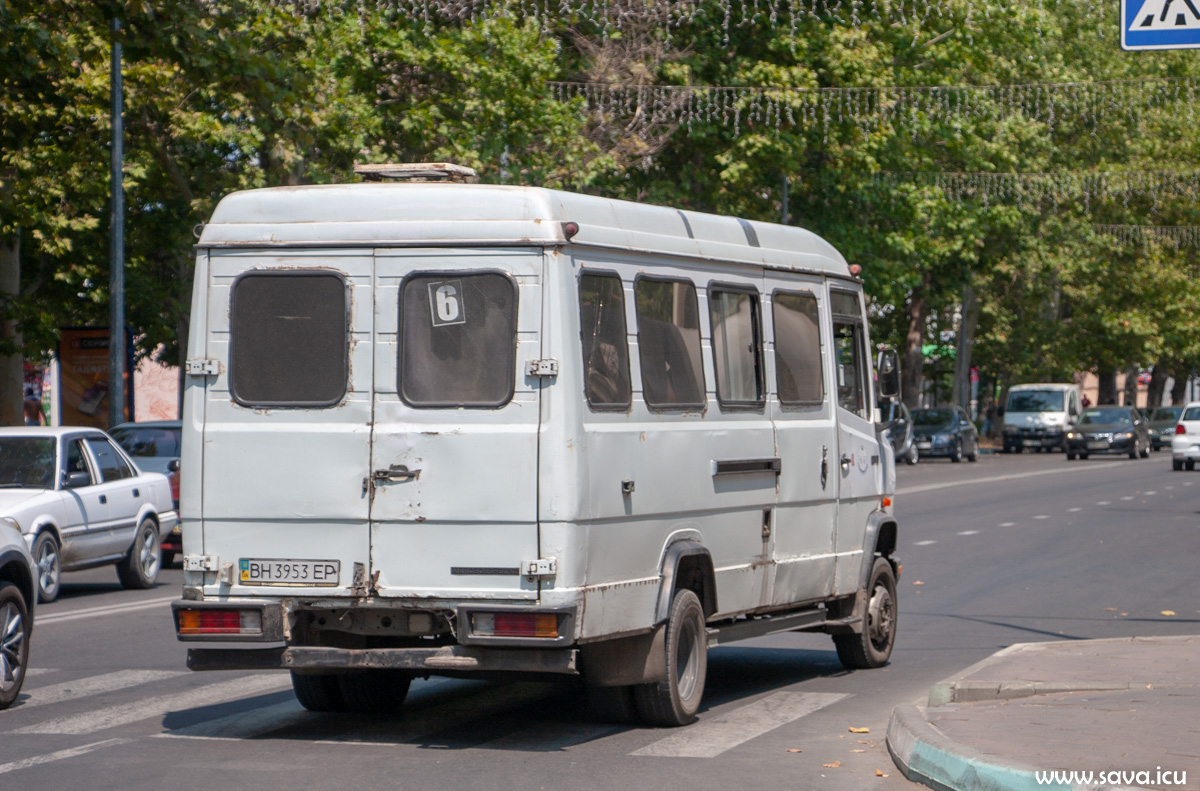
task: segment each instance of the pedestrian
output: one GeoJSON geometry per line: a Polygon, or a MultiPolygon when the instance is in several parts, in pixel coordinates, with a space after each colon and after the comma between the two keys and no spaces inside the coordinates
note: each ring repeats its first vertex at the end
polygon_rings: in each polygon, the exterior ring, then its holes
{"type": "Polygon", "coordinates": [[[1083,408],[1087,408],[1091,406],[1091,401],[1085,393],[1081,398],[1081,403],[1083,408]]]}
{"type": "Polygon", "coordinates": [[[996,408],[994,403],[989,403],[985,411],[985,419],[983,425],[983,435],[990,437],[994,430],[994,424],[996,413],[996,408]]]}
{"type": "Polygon", "coordinates": [[[38,399],[32,397],[24,398],[24,417],[26,426],[41,426],[41,405],[38,399]]]}

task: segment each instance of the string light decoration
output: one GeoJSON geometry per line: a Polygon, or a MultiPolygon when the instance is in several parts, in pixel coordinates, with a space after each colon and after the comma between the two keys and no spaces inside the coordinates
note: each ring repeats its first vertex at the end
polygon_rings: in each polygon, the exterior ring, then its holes
{"type": "Polygon", "coordinates": [[[1156,226],[1134,225],[1110,225],[1100,224],[1093,226],[1096,233],[1110,235],[1122,244],[1128,246],[1146,246],[1152,241],[1177,248],[1188,247],[1194,248],[1200,247],[1200,226],[1156,226]]]}
{"type": "Polygon", "coordinates": [[[1200,91],[1200,78],[1162,79],[977,86],[795,88],[643,85],[626,86],[598,83],[548,82],[549,97],[560,102],[580,101],[584,114],[610,122],[637,117],[647,123],[685,126],[691,134],[696,124],[715,124],[739,129],[745,124],[763,127],[829,130],[834,125],[852,124],[866,135],[880,129],[924,122],[943,123],[959,117],[1000,118],[1020,114],[1054,128],[1065,122],[1093,126],[1098,122],[1119,120],[1133,127],[1145,111],[1180,103],[1189,122],[1195,122],[1195,104],[1200,91]]]}
{"type": "Polygon", "coordinates": [[[1092,204],[1108,199],[1120,199],[1125,207],[1136,197],[1150,197],[1150,211],[1157,210],[1159,196],[1200,198],[1200,172],[1140,171],[1117,172],[1003,173],[906,172],[885,172],[870,175],[869,180],[891,192],[904,185],[936,188],[951,200],[963,201],[977,199],[988,205],[992,203],[1058,203],[1070,200],[1082,200],[1085,211],[1090,211],[1092,204]]]}

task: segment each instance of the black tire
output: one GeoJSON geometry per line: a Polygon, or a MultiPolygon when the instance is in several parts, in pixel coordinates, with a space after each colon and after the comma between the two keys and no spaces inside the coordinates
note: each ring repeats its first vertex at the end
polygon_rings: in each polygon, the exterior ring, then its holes
{"type": "Polygon", "coordinates": [[[688,589],[675,592],[666,628],[665,643],[667,675],[662,682],[636,686],[634,693],[636,707],[641,718],[649,724],[670,727],[686,725],[694,720],[703,696],[707,666],[707,637],[704,613],[697,595],[688,589]]]}
{"type": "Polygon", "coordinates": [[[977,462],[978,458],[978,445],[977,440],[973,445],[973,449],[971,453],[966,455],[967,462],[973,463],[977,462]]]}
{"type": "Polygon", "coordinates": [[[1186,460],[1185,463],[1185,467],[1187,471],[1193,471],[1195,468],[1195,460],[1186,460]]]}
{"type": "Polygon", "coordinates": [[[897,598],[894,572],[888,559],[878,557],[875,561],[866,591],[867,599],[866,610],[863,614],[863,631],[859,634],[833,635],[839,661],[848,669],[866,669],[880,667],[887,663],[894,646],[897,627],[897,598]]]}
{"type": "Polygon", "coordinates": [[[1141,450],[1140,454],[1140,458],[1145,459],[1149,458],[1150,454],[1150,448],[1148,444],[1146,447],[1141,450]]]}
{"type": "Polygon", "coordinates": [[[162,559],[161,562],[163,568],[170,567],[174,562],[176,554],[173,550],[161,550],[161,555],[162,559]]]}
{"type": "Polygon", "coordinates": [[[403,671],[384,669],[372,669],[367,671],[340,674],[334,677],[338,683],[345,711],[365,713],[392,713],[400,709],[407,695],[413,676],[409,673],[403,671]]]}
{"type": "Polygon", "coordinates": [[[1136,438],[1133,442],[1132,450],[1131,448],[1128,455],[1130,459],[1136,460],[1139,456],[1140,452],[1136,438]]]}
{"type": "Polygon", "coordinates": [[[963,459],[963,451],[962,442],[960,438],[956,443],[950,458],[953,463],[960,463],[963,459]]]}
{"type": "Polygon", "coordinates": [[[127,589],[147,589],[153,587],[162,564],[161,547],[159,541],[158,526],[152,519],[146,518],[139,523],[134,541],[125,557],[117,565],[117,572],[120,583],[127,589]]]}
{"type": "Polygon", "coordinates": [[[1003,453],[1010,454],[1014,452],[1013,446],[1008,444],[1004,444],[1003,449],[1003,453]]]}
{"type": "Polygon", "coordinates": [[[1078,457],[1082,460],[1087,460],[1089,456],[1086,452],[1081,452],[1078,457]]]}
{"type": "Polygon", "coordinates": [[[1069,461],[1074,461],[1076,458],[1076,453],[1071,451],[1066,451],[1066,459],[1069,461]]]}
{"type": "Polygon", "coordinates": [[[1173,460],[1172,465],[1173,471],[1182,471],[1184,466],[1183,461],[1179,460],[1173,460]]]}
{"type": "Polygon", "coordinates": [[[37,578],[36,582],[38,601],[43,603],[55,601],[61,590],[61,548],[54,534],[48,531],[42,531],[36,538],[33,546],[32,553],[37,565],[37,578]]]}
{"type": "Polygon", "coordinates": [[[634,690],[634,686],[600,686],[586,685],[586,694],[588,705],[595,720],[599,722],[617,724],[627,724],[636,722],[638,718],[634,690]]]}
{"type": "Polygon", "coordinates": [[[916,465],[919,461],[919,450],[914,443],[909,449],[905,460],[908,465],[916,465]]]}
{"type": "Polygon", "coordinates": [[[301,705],[308,710],[318,712],[332,712],[343,711],[345,707],[337,674],[303,674],[292,671],[291,678],[294,692],[301,705]]]}
{"type": "Polygon", "coordinates": [[[17,700],[28,668],[31,626],[25,597],[17,586],[8,582],[0,582],[0,710],[8,708],[17,700]]]}

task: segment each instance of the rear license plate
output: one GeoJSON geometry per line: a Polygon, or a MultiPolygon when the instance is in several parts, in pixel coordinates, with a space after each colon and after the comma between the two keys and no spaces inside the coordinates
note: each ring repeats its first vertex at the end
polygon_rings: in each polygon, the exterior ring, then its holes
{"type": "Polygon", "coordinates": [[[919,442],[915,444],[919,450],[931,450],[931,443],[925,442],[919,442]]]}
{"type": "Polygon", "coordinates": [[[1105,441],[1090,441],[1086,444],[1089,450],[1101,450],[1109,448],[1109,442],[1105,441]]]}
{"type": "Polygon", "coordinates": [[[334,560],[258,559],[240,559],[239,564],[240,573],[239,577],[241,584],[252,585],[287,585],[311,587],[334,586],[339,585],[340,569],[340,561],[334,560]]]}

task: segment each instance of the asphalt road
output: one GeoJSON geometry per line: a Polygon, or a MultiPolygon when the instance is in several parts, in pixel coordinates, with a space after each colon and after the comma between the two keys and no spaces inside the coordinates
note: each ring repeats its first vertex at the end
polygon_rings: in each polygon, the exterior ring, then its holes
{"type": "Polygon", "coordinates": [[[1200,633],[1200,590],[1195,566],[1200,554],[1200,473],[1173,473],[1168,455],[1158,452],[1148,460],[1103,459],[1069,462],[1061,455],[982,456],[977,464],[929,460],[899,470],[897,510],[901,523],[900,637],[888,668],[850,673],[841,670],[828,636],[780,635],[712,650],[705,706],[697,724],[674,730],[606,726],[590,722],[578,689],[571,684],[497,683],[437,679],[415,683],[404,713],[391,720],[311,714],[298,707],[284,673],[191,673],[184,668],[185,646],[174,639],[167,602],[178,595],[182,572],[169,569],[153,591],[122,591],[110,567],[65,576],[62,599],[39,608],[33,643],[32,671],[19,704],[0,714],[0,788],[174,789],[194,787],[332,789],[560,789],[917,788],[900,777],[883,744],[891,707],[924,699],[930,685],[1014,642],[1200,633]]]}

